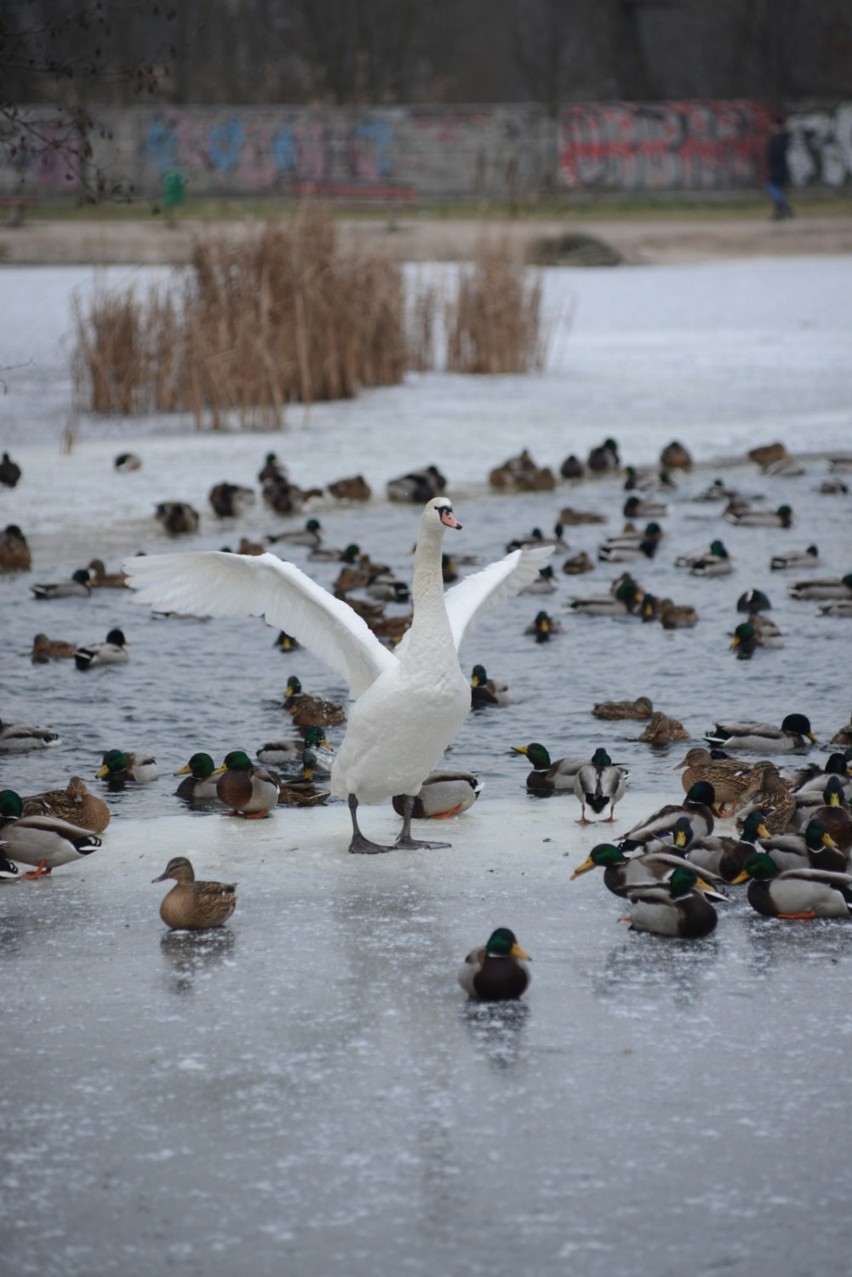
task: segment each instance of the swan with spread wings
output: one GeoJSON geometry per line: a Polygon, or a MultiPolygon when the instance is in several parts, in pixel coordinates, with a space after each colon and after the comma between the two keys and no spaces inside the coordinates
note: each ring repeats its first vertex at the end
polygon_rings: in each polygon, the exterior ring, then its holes
{"type": "Polygon", "coordinates": [[[458,649],[483,612],[513,595],[536,578],[552,547],[518,550],[472,574],[444,593],[440,556],[445,530],[461,528],[448,497],[429,500],[421,517],[414,560],[412,625],[394,651],[385,648],[349,605],[331,595],[298,568],[270,553],[248,557],[217,551],[132,558],[124,564],[130,587],[138,591],[138,600],[159,610],[214,616],[262,615],[268,624],[289,633],[348,682],[352,701],[346,733],[331,770],[331,792],[348,801],[353,825],[349,851],[371,853],[393,849],[367,840],[358,826],[358,803],[376,804],[396,795],[405,795],[403,826],[394,848],[447,846],[413,840],[410,827],[415,795],[458,732],[470,709],[470,684],[459,666],[458,649]]]}

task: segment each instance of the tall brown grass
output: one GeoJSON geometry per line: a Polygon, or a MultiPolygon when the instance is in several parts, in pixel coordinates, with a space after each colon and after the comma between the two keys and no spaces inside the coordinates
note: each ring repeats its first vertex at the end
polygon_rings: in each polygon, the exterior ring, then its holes
{"type": "Polygon", "coordinates": [[[546,353],[541,314],[541,279],[529,274],[522,260],[505,241],[494,240],[482,243],[473,264],[462,268],[456,297],[448,303],[446,315],[447,340],[446,365],[450,371],[486,374],[524,373],[542,368],[546,353]]]}
{"type": "MultiPolygon", "coordinates": [[[[154,288],[141,300],[132,289],[118,294],[101,291],[75,313],[77,344],[73,364],[78,408],[101,413],[191,412],[199,426],[208,421],[217,429],[234,418],[245,428],[282,427],[288,403],[352,398],[361,388],[397,384],[409,368],[424,370],[434,366],[439,295],[433,286],[418,286],[407,306],[401,263],[351,241],[342,241],[331,217],[312,208],[288,225],[273,224],[239,237],[215,235],[196,242],[189,265],[167,288],[154,288]]],[[[458,298],[451,306],[447,363],[454,370],[485,372],[525,371],[540,364],[539,286],[527,284],[522,266],[502,247],[482,253],[470,272],[462,274],[458,298]]]]}

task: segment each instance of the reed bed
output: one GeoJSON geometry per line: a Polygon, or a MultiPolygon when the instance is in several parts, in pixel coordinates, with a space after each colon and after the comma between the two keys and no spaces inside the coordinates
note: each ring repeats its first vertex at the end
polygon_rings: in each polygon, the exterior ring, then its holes
{"type": "MultiPolygon", "coordinates": [[[[245,428],[281,428],[288,404],[351,398],[362,388],[398,384],[409,368],[421,371],[434,367],[442,299],[433,284],[415,284],[408,299],[399,262],[341,238],[331,218],[315,210],[286,225],[272,224],[239,238],[215,234],[195,243],[189,264],[166,288],[153,289],[142,299],[131,289],[121,293],[100,292],[75,313],[77,344],[73,363],[77,408],[99,413],[190,412],[198,424],[221,428],[235,420],[245,428]]],[[[504,248],[491,247],[461,277],[458,296],[446,312],[449,369],[472,372],[518,372],[541,366],[539,323],[540,287],[527,282],[523,266],[504,248]]]]}
{"type": "Polygon", "coordinates": [[[543,368],[546,353],[541,314],[541,279],[530,275],[522,260],[505,241],[483,242],[474,262],[460,272],[457,296],[446,305],[446,366],[448,370],[473,374],[526,373],[543,368]]]}

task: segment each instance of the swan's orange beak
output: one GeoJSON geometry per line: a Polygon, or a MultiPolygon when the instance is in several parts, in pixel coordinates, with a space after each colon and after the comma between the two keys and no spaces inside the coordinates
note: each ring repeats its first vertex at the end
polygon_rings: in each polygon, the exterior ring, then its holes
{"type": "Polygon", "coordinates": [[[463,525],[458,522],[451,509],[441,509],[440,516],[441,521],[446,527],[461,530],[463,525]]]}

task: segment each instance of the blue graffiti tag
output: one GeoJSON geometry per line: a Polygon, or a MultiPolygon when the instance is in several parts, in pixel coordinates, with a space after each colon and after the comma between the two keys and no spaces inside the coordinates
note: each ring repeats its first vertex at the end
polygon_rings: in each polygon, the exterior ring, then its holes
{"type": "Polygon", "coordinates": [[[159,115],[154,115],[149,124],[144,146],[145,153],[153,159],[161,175],[178,164],[177,152],[178,140],[176,130],[159,115]]]}
{"type": "Polygon", "coordinates": [[[243,142],[243,127],[241,121],[233,117],[210,130],[207,156],[212,167],[220,172],[229,172],[236,168],[240,161],[243,142]]]}

